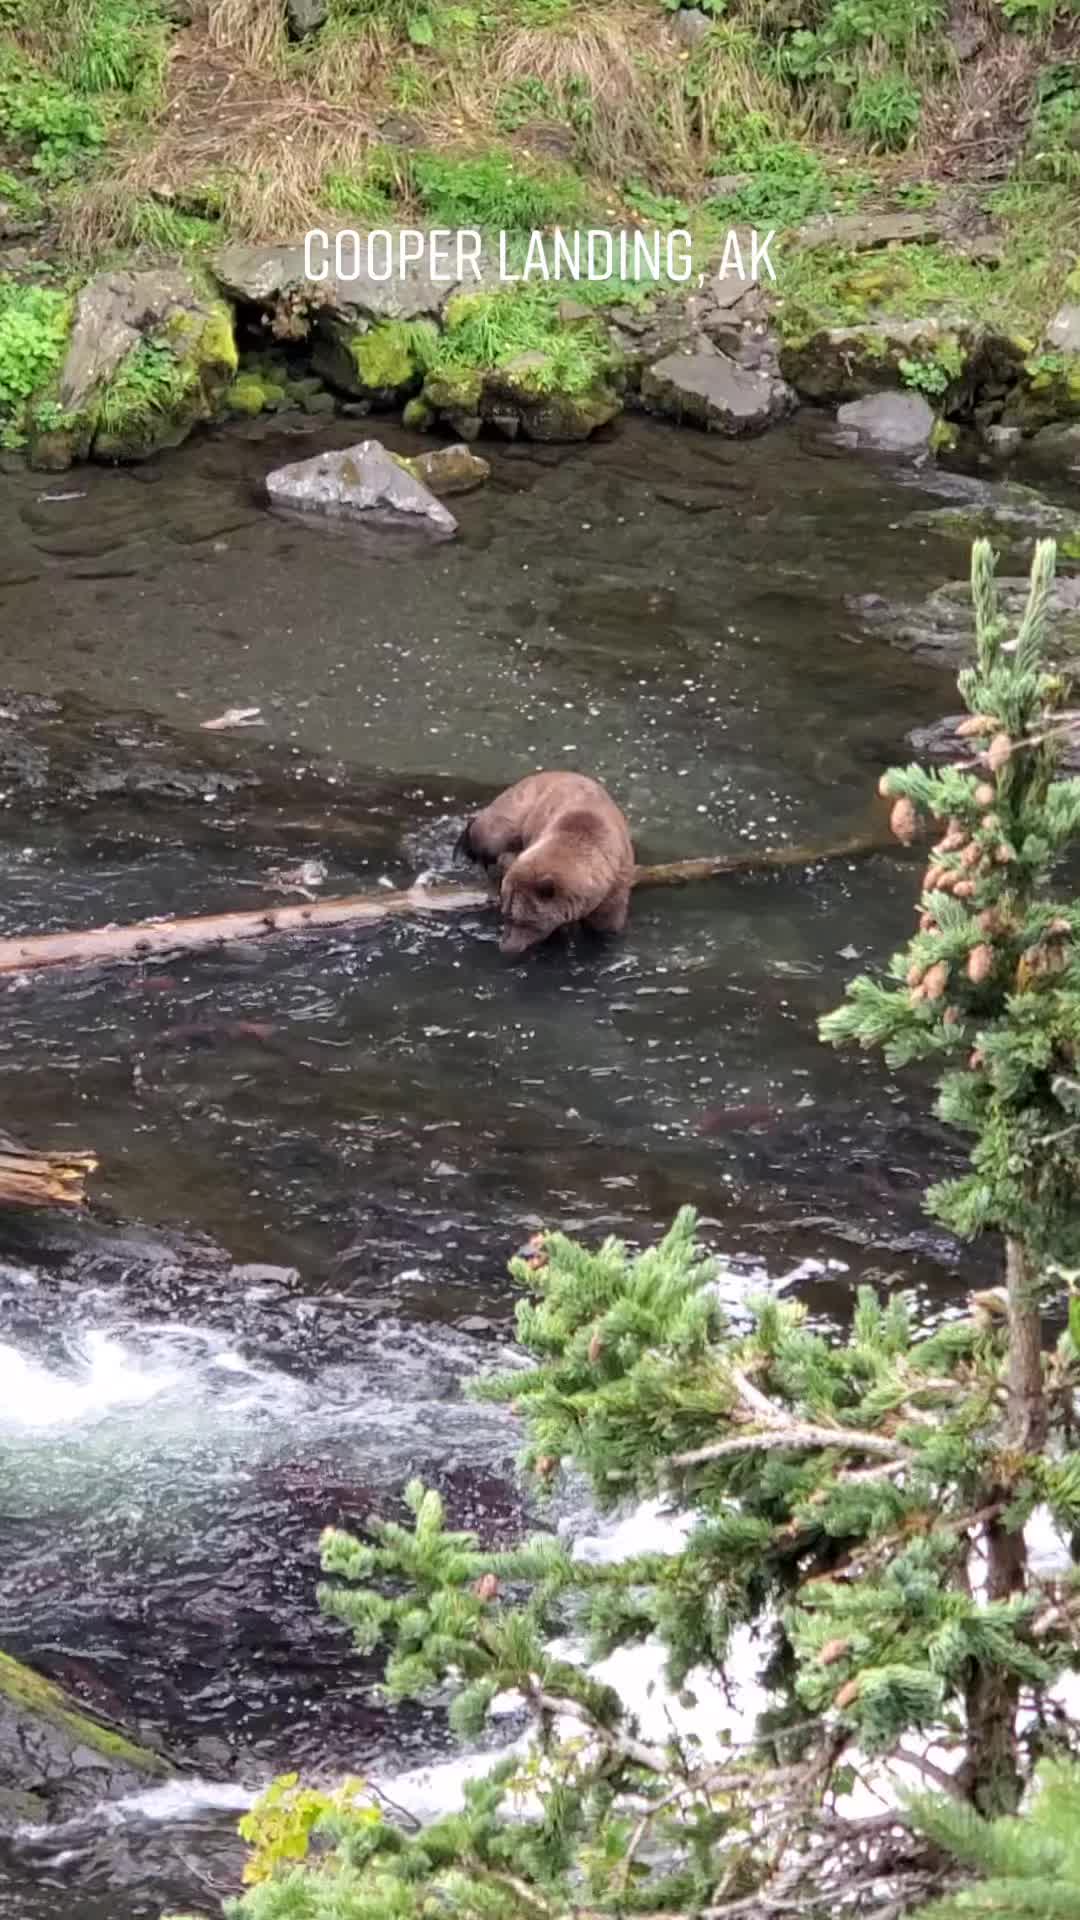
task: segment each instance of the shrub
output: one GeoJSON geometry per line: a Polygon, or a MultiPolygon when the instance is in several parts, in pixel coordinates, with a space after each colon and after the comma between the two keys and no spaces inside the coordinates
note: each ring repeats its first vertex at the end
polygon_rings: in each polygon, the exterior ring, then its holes
{"type": "Polygon", "coordinates": [[[47,383],[60,366],[67,343],[71,314],[71,298],[53,289],[0,282],[0,423],[20,431],[26,402],[47,383]]]}
{"type": "Polygon", "coordinates": [[[847,108],[847,121],[852,130],[863,137],[870,148],[881,151],[900,150],[909,144],[919,124],[921,101],[920,92],[900,72],[887,72],[861,80],[853,92],[847,108]]]}

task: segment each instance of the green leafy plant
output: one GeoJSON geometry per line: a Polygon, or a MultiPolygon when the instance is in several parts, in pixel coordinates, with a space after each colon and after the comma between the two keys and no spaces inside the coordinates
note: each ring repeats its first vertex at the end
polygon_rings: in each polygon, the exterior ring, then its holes
{"type": "Polygon", "coordinates": [[[160,416],[172,414],[191,396],[198,376],[190,362],[178,358],[167,345],[143,339],[128,355],[103,393],[99,405],[97,425],[102,432],[134,436],[151,427],[160,416]]]}
{"type": "Polygon", "coordinates": [[[853,91],[847,109],[847,121],[852,130],[863,137],[870,148],[882,151],[895,151],[908,146],[918,127],[921,109],[921,94],[901,72],[886,72],[862,79],[853,91]]]}
{"type": "Polygon", "coordinates": [[[71,300],[66,294],[44,287],[0,282],[0,420],[18,434],[22,432],[25,404],[59,369],[67,343],[71,318],[71,300]]]}
{"type": "Polygon", "coordinates": [[[50,181],[70,178],[81,159],[104,143],[105,128],[96,107],[66,86],[15,57],[0,57],[0,134],[31,150],[33,167],[50,181]]]}
{"type": "Polygon", "coordinates": [[[759,226],[791,227],[825,209],[831,201],[831,185],[824,166],[817,155],[796,143],[755,133],[751,125],[709,163],[711,174],[751,172],[751,180],[717,202],[732,220],[759,226]]]}

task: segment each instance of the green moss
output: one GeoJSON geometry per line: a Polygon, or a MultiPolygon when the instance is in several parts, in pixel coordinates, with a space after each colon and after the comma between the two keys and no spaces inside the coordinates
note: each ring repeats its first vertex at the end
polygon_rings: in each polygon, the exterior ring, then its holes
{"type": "Polygon", "coordinates": [[[235,339],[233,314],[227,303],[219,299],[214,301],[204,322],[199,339],[198,356],[200,367],[214,374],[235,374],[238,366],[238,357],[235,339]]]}
{"type": "Polygon", "coordinates": [[[426,377],[421,397],[435,411],[451,413],[475,414],[479,406],[483,383],[482,374],[477,368],[447,364],[429,372],[426,377]]]}
{"type": "Polygon", "coordinates": [[[122,1733],[102,1725],[86,1715],[54,1684],[7,1655],[0,1653],[0,1694],[16,1708],[45,1721],[115,1764],[157,1777],[167,1777],[173,1770],[161,1756],[139,1746],[122,1733]]]}
{"type": "Polygon", "coordinates": [[[437,333],[432,323],[387,321],[378,324],[365,333],[354,335],[349,345],[362,386],[370,390],[392,392],[408,387],[419,378],[436,351],[437,333]]]}
{"type": "Polygon", "coordinates": [[[225,396],[225,403],[229,411],[235,414],[254,416],[260,414],[267,404],[268,394],[263,382],[256,375],[249,373],[240,373],[227,390],[225,396]]]}
{"type": "Polygon", "coordinates": [[[422,395],[418,395],[411,398],[406,404],[403,410],[402,421],[403,426],[414,431],[426,431],[434,422],[434,409],[429,400],[422,395]]]}

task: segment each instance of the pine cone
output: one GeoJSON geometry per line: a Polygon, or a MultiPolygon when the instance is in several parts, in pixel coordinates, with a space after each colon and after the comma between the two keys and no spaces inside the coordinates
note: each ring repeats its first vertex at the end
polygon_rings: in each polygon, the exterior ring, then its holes
{"type": "Polygon", "coordinates": [[[994,731],[1000,724],[996,717],[979,714],[975,714],[961,722],[956,729],[956,737],[961,738],[969,738],[985,733],[994,731]]]}
{"type": "Polygon", "coordinates": [[[941,998],[944,994],[949,982],[950,970],[948,963],[944,961],[939,961],[927,971],[924,977],[923,985],[928,999],[935,1000],[941,998]]]}
{"type": "Polygon", "coordinates": [[[535,1463],[535,1473],[539,1478],[546,1479],[551,1477],[557,1469],[559,1463],[556,1457],[545,1454],[538,1457],[535,1463]]]}
{"type": "Polygon", "coordinates": [[[995,734],[985,752],[985,759],[991,770],[996,773],[1007,764],[1013,749],[1013,743],[1009,734],[1005,730],[995,734]]]}
{"type": "Polygon", "coordinates": [[[909,987],[915,988],[923,981],[926,970],[917,960],[909,966],[906,976],[906,982],[909,987]]]}
{"type": "Polygon", "coordinates": [[[976,882],[969,878],[963,878],[955,881],[952,891],[954,897],[964,899],[973,897],[976,889],[976,882]]]}
{"type": "Polygon", "coordinates": [[[829,1666],[846,1657],[851,1648],[851,1641],[847,1638],[834,1638],[826,1643],[818,1653],[818,1662],[823,1666],[829,1666]]]}
{"type": "Polygon", "coordinates": [[[896,838],[905,844],[909,844],[914,840],[918,826],[918,819],[913,803],[905,796],[895,802],[890,815],[890,828],[896,838]]]}
{"type": "Polygon", "coordinates": [[[842,1711],[854,1704],[860,1694],[860,1682],[858,1678],[853,1678],[844,1684],[835,1695],[833,1702],[834,1707],[842,1711]]]}
{"type": "Polygon", "coordinates": [[[976,786],[974,796],[976,804],[985,809],[993,805],[996,799],[996,788],[991,784],[984,782],[976,786]]]}
{"type": "Polygon", "coordinates": [[[965,846],[961,854],[961,864],[964,868],[969,870],[979,863],[982,857],[982,848],[976,841],[970,841],[965,846]]]}
{"type": "Polygon", "coordinates": [[[594,1365],[598,1362],[604,1350],[602,1338],[599,1329],[592,1336],[588,1350],[588,1360],[594,1365]]]}
{"type": "Polygon", "coordinates": [[[486,1603],[497,1597],[499,1592],[499,1580],[493,1573],[489,1572],[479,1577],[473,1585],[473,1592],[482,1602],[486,1603]]]}
{"type": "Polygon", "coordinates": [[[993,969],[994,955],[992,947],[985,943],[981,943],[969,952],[966,970],[969,980],[974,984],[981,984],[989,977],[993,969]]]}

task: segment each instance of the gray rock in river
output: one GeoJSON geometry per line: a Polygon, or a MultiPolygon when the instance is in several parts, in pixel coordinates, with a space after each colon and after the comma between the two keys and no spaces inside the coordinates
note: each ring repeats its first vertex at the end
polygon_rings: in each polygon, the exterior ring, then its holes
{"type": "Polygon", "coordinates": [[[456,532],[457,522],[426,485],[376,441],[368,440],[349,448],[327,452],[273,471],[265,482],[272,506],[337,519],[382,521],[422,526],[447,536],[456,532]]]}
{"type": "Polygon", "coordinates": [[[907,392],[881,392],[842,405],[837,411],[837,426],[845,436],[850,435],[856,445],[881,451],[918,452],[929,447],[935,424],[935,414],[922,394],[907,392]]]}
{"type": "MultiPolygon", "coordinates": [[[[865,629],[884,637],[891,644],[925,662],[951,670],[972,660],[974,653],[974,621],[970,584],[967,580],[950,581],[918,603],[898,603],[875,594],[850,596],[846,604],[865,629]]],[[[1080,659],[1080,575],[1057,578],[1050,601],[1050,653],[1058,661],[1080,659]]],[[[1001,577],[998,581],[1001,606],[1009,617],[1015,619],[1026,605],[1029,582],[1021,577],[1001,577]]]]}
{"type": "Polygon", "coordinates": [[[785,383],[768,372],[747,371],[723,353],[703,351],[670,354],[644,371],[641,386],[641,401],[647,411],[731,436],[760,433],[784,415],[792,406],[792,397],[785,383]]]}
{"type": "Polygon", "coordinates": [[[462,443],[426,451],[414,457],[397,456],[402,466],[440,498],[473,490],[485,483],[490,476],[490,464],[462,443]]]}
{"type": "Polygon", "coordinates": [[[1041,537],[1069,540],[1080,539],[1080,516],[1049,501],[1036,489],[1015,482],[998,482],[981,496],[969,502],[919,510],[911,516],[907,524],[951,534],[969,544],[978,537],[999,535],[1017,541],[1041,537]]]}

